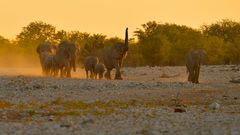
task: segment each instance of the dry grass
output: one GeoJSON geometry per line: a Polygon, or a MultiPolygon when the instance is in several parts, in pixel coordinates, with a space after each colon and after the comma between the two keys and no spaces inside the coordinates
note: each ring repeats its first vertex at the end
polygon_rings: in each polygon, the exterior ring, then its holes
{"type": "Polygon", "coordinates": [[[2,101],[1,99],[0,104],[0,109],[10,108],[12,105],[12,104],[6,101],[2,101]]]}

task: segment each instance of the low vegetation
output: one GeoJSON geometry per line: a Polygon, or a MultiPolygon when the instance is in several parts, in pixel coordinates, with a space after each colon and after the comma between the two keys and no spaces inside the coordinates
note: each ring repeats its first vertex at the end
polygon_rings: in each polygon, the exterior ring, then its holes
{"type": "MultiPolygon", "coordinates": [[[[202,25],[199,29],[195,29],[182,25],[163,23],[159,23],[152,21],[143,24],[141,28],[134,30],[130,28],[131,31],[134,31],[134,37],[130,41],[128,56],[125,62],[125,66],[144,66],[148,65],[151,66],[168,65],[172,66],[177,65],[183,65],[185,55],[190,49],[195,48],[203,49],[207,52],[208,56],[206,64],[239,64],[240,60],[240,23],[232,20],[225,19],[209,25],[202,25]]],[[[93,34],[77,31],[69,31],[61,30],[57,31],[55,27],[49,24],[39,21],[41,22],[32,22],[21,30],[22,31],[17,35],[16,39],[10,40],[0,36],[0,60],[1,66],[14,66],[19,65],[28,66],[25,62],[31,65],[38,65],[39,63],[36,51],[36,46],[41,42],[48,41],[57,44],[62,40],[68,40],[79,43],[81,50],[81,61],[85,56],[92,55],[101,56],[102,48],[123,40],[117,37],[110,37],[100,34],[93,34]],[[9,63],[9,61],[14,61],[14,63],[9,63]]]]}

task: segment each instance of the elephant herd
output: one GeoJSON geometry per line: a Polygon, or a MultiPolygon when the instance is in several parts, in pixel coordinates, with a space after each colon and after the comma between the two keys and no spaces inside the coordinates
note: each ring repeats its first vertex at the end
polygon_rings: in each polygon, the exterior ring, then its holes
{"type": "MultiPolygon", "coordinates": [[[[60,71],[60,77],[71,77],[71,70],[76,71],[76,65],[78,58],[80,55],[80,48],[78,44],[68,41],[61,41],[59,45],[57,46],[47,42],[39,44],[36,50],[39,56],[41,66],[43,75],[57,77],[59,74],[60,71]]],[[[116,70],[115,79],[119,79],[120,80],[122,79],[120,69],[122,65],[123,60],[125,57],[127,53],[128,49],[128,28],[126,28],[125,35],[125,42],[119,42],[111,46],[104,48],[102,56],[102,62],[104,63],[99,63],[99,59],[97,57],[93,56],[87,56],[84,61],[84,64],[87,78],[89,78],[89,71],[90,73],[90,78],[95,78],[99,77],[99,79],[103,78],[103,74],[105,70],[106,67],[107,71],[105,75],[106,79],[111,79],[111,70],[115,68],[116,70]]]]}
{"type": "MultiPolygon", "coordinates": [[[[68,41],[63,41],[57,46],[50,43],[42,43],[38,45],[37,49],[37,53],[38,53],[43,74],[47,76],[51,76],[56,77],[58,76],[60,71],[60,77],[71,77],[71,70],[76,71],[76,64],[80,51],[79,45],[68,41]]],[[[120,69],[122,66],[123,61],[127,54],[128,50],[128,28],[126,28],[125,33],[125,42],[119,42],[111,46],[104,48],[101,59],[103,61],[99,63],[99,58],[95,56],[88,56],[84,59],[83,63],[85,68],[87,78],[92,78],[98,79],[96,78],[102,79],[104,75],[106,79],[111,79],[111,70],[115,68],[116,70],[115,77],[114,79],[122,80],[120,69]],[[105,71],[106,68],[106,74],[103,75],[105,71]]],[[[199,83],[198,78],[199,78],[200,66],[203,60],[206,56],[206,52],[202,50],[195,50],[191,49],[186,55],[186,62],[187,72],[189,73],[188,77],[188,81],[194,83],[199,83]]]]}
{"type": "Polygon", "coordinates": [[[58,76],[58,75],[60,71],[60,77],[71,77],[71,70],[76,71],[76,60],[78,55],[80,51],[79,46],[76,44],[72,43],[68,41],[62,41],[58,46],[58,47],[50,43],[43,43],[39,44],[37,48],[37,52],[39,56],[43,74],[47,76],[58,76]]]}

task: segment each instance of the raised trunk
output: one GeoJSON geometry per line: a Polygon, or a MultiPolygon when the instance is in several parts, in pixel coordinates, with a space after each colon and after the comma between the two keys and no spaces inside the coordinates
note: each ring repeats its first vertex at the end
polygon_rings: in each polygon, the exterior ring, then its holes
{"type": "Polygon", "coordinates": [[[126,28],[125,35],[125,44],[127,51],[128,49],[128,28],[126,28]]]}

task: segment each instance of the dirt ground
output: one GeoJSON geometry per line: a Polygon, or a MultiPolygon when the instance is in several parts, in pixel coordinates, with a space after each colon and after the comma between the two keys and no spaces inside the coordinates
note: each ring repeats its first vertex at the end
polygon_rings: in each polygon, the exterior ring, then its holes
{"type": "Polygon", "coordinates": [[[92,135],[99,134],[119,135],[134,134],[152,135],[165,134],[175,134],[194,135],[211,134],[215,135],[222,134],[240,135],[240,83],[231,83],[230,80],[240,78],[240,67],[231,65],[225,66],[220,65],[218,66],[202,66],[200,76],[200,84],[192,84],[187,82],[187,75],[185,67],[149,67],[123,68],[122,73],[124,80],[86,80],[84,70],[79,69],[73,74],[73,78],[50,78],[41,76],[41,70],[38,68],[0,68],[0,134],[30,134],[28,135],[37,134],[88,134],[92,135]]]}

